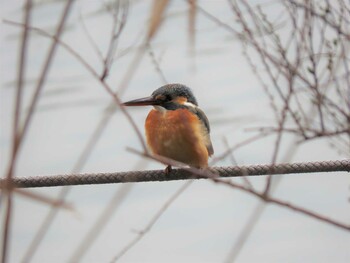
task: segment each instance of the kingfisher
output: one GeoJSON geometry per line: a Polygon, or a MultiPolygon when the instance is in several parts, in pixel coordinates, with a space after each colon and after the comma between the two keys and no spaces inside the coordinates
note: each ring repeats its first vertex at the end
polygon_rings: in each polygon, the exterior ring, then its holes
{"type": "MultiPolygon", "coordinates": [[[[204,113],[198,106],[197,101],[190,88],[180,84],[167,84],[155,90],[151,96],[126,102],[122,104],[128,106],[144,106],[148,105],[153,106],[146,119],[145,124],[146,141],[149,148],[153,154],[163,156],[186,164],[192,167],[199,168],[204,168],[208,167],[208,159],[214,152],[210,136],[210,127],[208,119],[204,113]]],[[[171,164],[165,170],[167,173],[171,171],[171,164]]]]}

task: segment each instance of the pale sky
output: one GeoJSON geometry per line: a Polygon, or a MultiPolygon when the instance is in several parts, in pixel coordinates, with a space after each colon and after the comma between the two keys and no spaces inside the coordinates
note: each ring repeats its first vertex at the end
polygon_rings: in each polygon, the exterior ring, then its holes
{"type": "MultiPolygon", "coordinates": [[[[273,124],[274,120],[267,97],[243,55],[241,43],[228,32],[198,13],[196,28],[196,55],[194,59],[189,51],[187,6],[186,1],[173,2],[167,10],[168,16],[152,43],[153,50],[167,81],[182,83],[192,88],[201,106],[211,122],[213,146],[217,154],[225,151],[224,136],[232,146],[255,134],[246,128],[273,124]]],[[[57,52],[20,156],[15,176],[31,176],[70,173],[82,151],[103,115],[111,99],[104,89],[69,53],[60,48],[57,52]]],[[[122,258],[119,262],[224,262],[249,218],[259,203],[257,199],[227,187],[203,180],[194,182],[168,209],[145,237],[122,258]]],[[[265,211],[238,257],[236,262],[350,262],[350,233],[296,213],[270,204],[265,211]]],[[[108,221],[80,262],[110,262],[126,244],[142,230],[163,205],[184,182],[133,184],[125,199],[108,221]]],[[[67,200],[75,205],[77,213],[60,211],[31,262],[67,262],[72,256],[116,192],[124,189],[124,185],[73,186],[67,200]]],[[[350,221],[349,177],[346,173],[326,174],[283,176],[274,196],[343,222],[350,221]]],[[[111,119],[81,172],[106,172],[139,169],[163,169],[163,165],[149,161],[140,161],[140,157],[127,151],[127,146],[141,150],[141,146],[131,126],[123,115],[117,112],[111,119]]],[[[103,66],[84,31],[80,20],[82,16],[89,33],[105,55],[109,41],[112,18],[106,13],[95,15],[101,5],[100,1],[77,1],[69,17],[68,29],[62,38],[99,72],[103,66]]],[[[3,176],[9,157],[14,96],[16,74],[19,46],[19,28],[2,23],[1,30],[0,148],[1,156],[0,170],[3,176]]],[[[49,210],[48,206],[16,196],[10,243],[10,262],[20,262],[49,210]]],[[[127,23],[118,46],[116,58],[107,81],[112,88],[117,88],[134,56],[134,50],[120,57],[121,51],[135,44],[140,45],[150,11],[150,1],[136,1],[130,7],[127,23]]],[[[127,100],[150,95],[152,91],[164,84],[156,70],[149,53],[145,55],[121,99],[127,100]]],[[[30,97],[41,69],[49,42],[47,38],[32,34],[30,39],[23,113],[26,113],[30,97]]],[[[275,137],[269,137],[240,149],[234,154],[238,164],[270,163],[275,137]]],[[[316,140],[298,147],[291,161],[313,161],[347,158],[331,150],[326,142],[316,140]]],[[[51,32],[62,10],[61,2],[37,7],[33,13],[33,22],[35,26],[51,32]]],[[[226,1],[200,1],[201,6],[224,22],[235,25],[233,16],[226,1]]],[[[21,22],[21,1],[2,1],[1,18],[21,22]]],[[[149,107],[128,110],[141,130],[149,107]]],[[[279,162],[289,152],[293,136],[284,136],[279,162]]],[[[61,189],[56,187],[30,190],[55,198],[61,189]]],[[[252,178],[251,182],[258,190],[264,186],[265,178],[252,178]]],[[[269,15],[274,16],[278,10],[272,4],[269,15]]],[[[216,165],[231,165],[229,158],[216,165]]],[[[238,177],[235,182],[242,183],[238,177]]]]}

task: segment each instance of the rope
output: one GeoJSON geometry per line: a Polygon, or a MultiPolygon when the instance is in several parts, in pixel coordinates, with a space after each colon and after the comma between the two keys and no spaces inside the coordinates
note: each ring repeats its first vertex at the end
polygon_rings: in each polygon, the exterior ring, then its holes
{"type": "MultiPolygon", "coordinates": [[[[191,179],[199,179],[197,176],[195,177],[188,171],[181,169],[173,169],[170,173],[166,174],[164,170],[129,171],[129,172],[102,173],[86,174],[52,175],[44,176],[22,177],[14,177],[12,180],[14,187],[21,188],[48,187],[71,185],[101,184],[118,183],[143,182],[163,181],[167,181],[191,179]]],[[[273,165],[256,165],[242,166],[212,167],[208,169],[212,172],[216,174],[220,177],[260,176],[271,174],[288,174],[311,173],[325,172],[350,171],[350,159],[344,160],[327,161],[315,162],[293,163],[288,163],[273,165]]],[[[4,179],[0,179],[0,189],[5,186],[6,180],[4,179]]]]}

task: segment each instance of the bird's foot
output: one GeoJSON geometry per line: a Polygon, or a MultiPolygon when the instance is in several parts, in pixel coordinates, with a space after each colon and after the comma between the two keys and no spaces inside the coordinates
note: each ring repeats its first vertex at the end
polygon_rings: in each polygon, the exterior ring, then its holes
{"type": "Polygon", "coordinates": [[[172,170],[172,166],[170,165],[168,165],[165,169],[165,173],[168,174],[170,174],[172,170]]]}

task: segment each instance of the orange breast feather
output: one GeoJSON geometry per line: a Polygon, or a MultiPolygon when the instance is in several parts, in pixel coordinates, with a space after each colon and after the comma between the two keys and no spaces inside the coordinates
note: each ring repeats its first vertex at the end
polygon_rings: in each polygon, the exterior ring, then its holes
{"type": "Polygon", "coordinates": [[[185,109],[169,110],[161,111],[153,109],[148,115],[145,125],[147,142],[149,147],[153,153],[182,162],[194,167],[203,168],[208,166],[208,151],[206,145],[207,136],[205,128],[203,124],[196,115],[185,109]]]}

